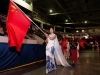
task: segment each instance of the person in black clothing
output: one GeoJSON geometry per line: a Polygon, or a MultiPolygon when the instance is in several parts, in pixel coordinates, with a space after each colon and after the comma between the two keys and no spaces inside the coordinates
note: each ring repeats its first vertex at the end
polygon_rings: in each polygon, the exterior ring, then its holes
{"type": "Polygon", "coordinates": [[[76,36],[72,36],[70,41],[69,42],[70,49],[72,62],[75,63],[73,62],[77,62],[77,49],[78,43],[76,38],[74,37],[76,36]]]}

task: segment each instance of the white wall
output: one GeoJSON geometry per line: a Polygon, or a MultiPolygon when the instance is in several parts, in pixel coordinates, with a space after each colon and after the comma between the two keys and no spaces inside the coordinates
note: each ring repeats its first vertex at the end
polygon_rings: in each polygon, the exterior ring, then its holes
{"type": "Polygon", "coordinates": [[[31,11],[33,11],[33,4],[30,4],[30,5],[24,1],[22,0],[13,0],[14,2],[18,4],[27,9],[31,11]]]}
{"type": "MultiPolygon", "coordinates": [[[[25,39],[23,41],[24,44],[37,44],[37,40],[25,39]]],[[[8,37],[4,36],[0,36],[0,42],[3,43],[8,43],[8,37]]]]}
{"type": "Polygon", "coordinates": [[[36,35],[35,36],[36,41],[37,39],[37,44],[41,44],[45,41],[36,35]]]}

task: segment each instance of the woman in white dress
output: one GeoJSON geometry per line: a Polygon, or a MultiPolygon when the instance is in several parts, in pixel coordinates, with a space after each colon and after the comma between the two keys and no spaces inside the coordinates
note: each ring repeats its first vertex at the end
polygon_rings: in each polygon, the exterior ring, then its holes
{"type": "Polygon", "coordinates": [[[47,38],[48,42],[46,48],[46,73],[51,72],[53,70],[57,69],[57,65],[70,66],[63,55],[62,50],[61,52],[61,48],[58,41],[57,36],[52,32],[54,32],[52,27],[51,29],[50,27],[50,34],[48,35],[49,34],[45,34],[47,38]]]}

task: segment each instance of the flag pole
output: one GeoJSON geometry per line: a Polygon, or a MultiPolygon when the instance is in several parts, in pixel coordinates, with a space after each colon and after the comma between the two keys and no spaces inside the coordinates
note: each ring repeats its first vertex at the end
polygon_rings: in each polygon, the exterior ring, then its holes
{"type": "Polygon", "coordinates": [[[40,29],[41,32],[45,34],[45,33],[42,29],[38,27],[38,25],[29,18],[18,6],[11,0],[10,0],[22,13],[31,21],[32,21],[33,24],[39,29],[40,29]]]}

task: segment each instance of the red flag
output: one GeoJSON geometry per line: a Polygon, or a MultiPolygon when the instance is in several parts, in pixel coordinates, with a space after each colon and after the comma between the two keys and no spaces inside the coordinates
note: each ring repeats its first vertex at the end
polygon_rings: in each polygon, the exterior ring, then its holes
{"type": "Polygon", "coordinates": [[[7,18],[7,25],[6,26],[8,34],[8,42],[10,47],[15,46],[16,46],[18,52],[19,51],[20,51],[21,46],[24,38],[29,27],[31,22],[31,20],[27,18],[27,16],[13,3],[15,2],[10,1],[9,6],[9,8],[7,18]]]}

